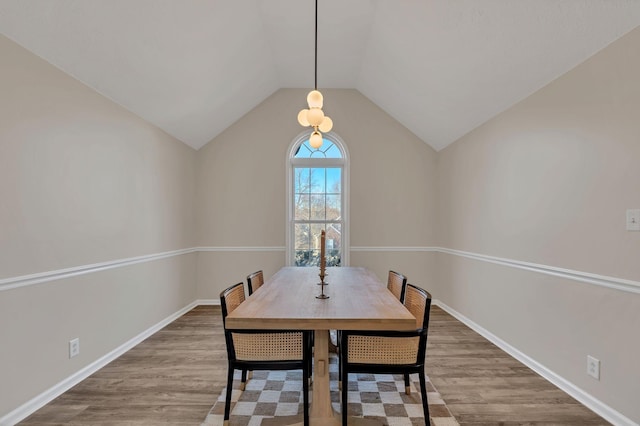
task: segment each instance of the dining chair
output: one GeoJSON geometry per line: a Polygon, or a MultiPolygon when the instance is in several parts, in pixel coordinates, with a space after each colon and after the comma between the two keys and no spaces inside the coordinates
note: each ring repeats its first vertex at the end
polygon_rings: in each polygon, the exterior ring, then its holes
{"type": "Polygon", "coordinates": [[[224,417],[224,426],[229,426],[231,398],[233,383],[234,370],[241,370],[243,384],[246,378],[246,370],[303,370],[303,411],[304,425],[309,426],[309,390],[311,349],[309,345],[311,331],[228,329],[226,325],[226,318],[232,312],[245,300],[244,285],[240,282],[222,291],[220,297],[228,359],[228,370],[224,417]]]}
{"type": "Polygon", "coordinates": [[[390,270],[388,274],[388,278],[387,287],[402,304],[404,302],[404,298],[405,290],[407,283],[407,278],[403,275],[397,272],[390,270]]]}
{"type": "MultiPolygon", "coordinates": [[[[387,289],[402,303],[404,303],[404,298],[407,281],[407,277],[390,269],[388,276],[387,289]]],[[[342,390],[342,375],[341,362],[339,368],[339,375],[338,388],[342,390]]],[[[336,345],[338,349],[338,353],[340,351],[341,333],[339,329],[336,334],[337,336],[337,341],[336,345]]]]}
{"type": "Polygon", "coordinates": [[[249,295],[251,295],[260,287],[264,284],[264,279],[263,272],[264,271],[260,270],[247,276],[247,280],[248,288],[249,295]]]}
{"type": "MultiPolygon", "coordinates": [[[[259,288],[264,284],[264,280],[263,271],[259,270],[247,276],[247,284],[249,296],[251,295],[259,288]]],[[[250,369],[248,373],[243,371],[242,380],[242,391],[247,379],[252,379],[252,372],[250,369]]]]}
{"type": "Polygon", "coordinates": [[[407,283],[404,305],[416,318],[416,330],[406,331],[381,331],[345,330],[341,331],[340,360],[342,387],[341,392],[342,400],[342,424],[347,426],[348,388],[348,373],[403,374],[406,394],[410,393],[409,375],[415,373],[419,375],[420,388],[425,421],[425,425],[430,425],[427,397],[425,367],[425,360],[430,309],[431,305],[431,295],[423,289],[407,283]]]}

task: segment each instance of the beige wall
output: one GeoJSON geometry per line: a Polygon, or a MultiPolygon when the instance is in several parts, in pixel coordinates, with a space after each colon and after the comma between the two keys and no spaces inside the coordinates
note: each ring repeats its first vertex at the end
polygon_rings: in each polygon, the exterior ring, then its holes
{"type": "MultiPolygon", "coordinates": [[[[197,161],[197,203],[198,245],[205,247],[285,247],[286,178],[287,150],[292,142],[304,129],[297,124],[296,114],[305,104],[307,90],[282,88],[199,151],[197,161]]],[[[345,143],[350,154],[350,193],[351,245],[355,247],[388,247],[427,246],[433,244],[435,205],[435,152],[392,118],[355,90],[323,90],[326,112],[335,121],[334,131],[345,143]]],[[[253,270],[264,269],[267,277],[285,264],[285,252],[281,251],[255,253],[210,251],[198,253],[198,297],[206,299],[217,298],[222,289],[245,278],[253,270]],[[248,263],[248,258],[255,259],[255,263],[248,263]]],[[[381,279],[386,279],[386,272],[393,267],[400,269],[418,284],[424,285],[428,262],[420,263],[407,272],[401,267],[406,265],[382,259],[375,269],[381,279]]],[[[360,252],[352,257],[351,266],[371,265],[376,252],[360,252]]]]}
{"type": "MultiPolygon", "coordinates": [[[[618,278],[640,281],[640,233],[625,231],[625,210],[640,207],[640,78],[640,29],[637,29],[565,75],[439,153],[438,158],[438,243],[447,248],[541,264],[618,278]]],[[[438,298],[553,371],[635,421],[640,422],[640,367],[636,361],[640,349],[640,295],[445,254],[438,254],[438,298]],[[601,381],[586,376],[586,358],[589,354],[601,360],[601,381]]]]}
{"type": "MultiPolygon", "coordinates": [[[[0,280],[38,273],[193,247],[194,235],[195,152],[7,39],[0,37],[0,280]]],[[[0,417],[192,302],[195,298],[195,253],[18,288],[0,290],[0,417]],[[81,354],[68,360],[68,341],[80,337],[81,354]]]]}

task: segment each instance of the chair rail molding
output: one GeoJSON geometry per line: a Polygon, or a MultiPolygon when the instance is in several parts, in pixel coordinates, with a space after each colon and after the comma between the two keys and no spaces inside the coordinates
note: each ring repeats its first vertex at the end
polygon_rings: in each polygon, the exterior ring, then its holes
{"type": "Polygon", "coordinates": [[[618,290],[640,294],[640,282],[631,280],[601,275],[546,265],[487,255],[445,248],[440,247],[436,247],[434,251],[447,254],[500,265],[544,274],[600,286],[618,290]]]}
{"type": "Polygon", "coordinates": [[[26,286],[48,282],[106,270],[143,263],[196,252],[195,248],[187,248],[170,251],[127,258],[120,259],[84,265],[62,269],[8,278],[0,279],[0,291],[13,289],[26,286]]]}
{"type": "MultiPolygon", "coordinates": [[[[441,253],[504,266],[535,272],[632,293],[640,294],[640,282],[631,280],[601,275],[580,271],[500,257],[435,246],[352,246],[349,251],[356,252],[426,252],[441,253]]],[[[282,246],[200,246],[194,247],[109,261],[56,270],[14,277],[0,279],[0,291],[13,289],[30,285],[63,279],[85,274],[167,258],[191,253],[208,252],[285,252],[286,248],[282,246]]]]}
{"type": "Polygon", "coordinates": [[[199,252],[283,252],[287,249],[283,246],[225,246],[204,246],[192,249],[199,252]]]}

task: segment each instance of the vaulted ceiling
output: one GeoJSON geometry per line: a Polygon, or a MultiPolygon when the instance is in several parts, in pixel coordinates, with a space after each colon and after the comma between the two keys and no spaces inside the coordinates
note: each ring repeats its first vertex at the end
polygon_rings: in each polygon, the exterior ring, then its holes
{"type": "MultiPolygon", "coordinates": [[[[319,0],[318,29],[318,88],[355,88],[438,151],[556,78],[640,24],[640,0],[319,0]]],[[[0,32],[74,77],[197,150],[279,88],[312,88],[314,84],[314,0],[0,0],[0,32]]],[[[324,111],[331,114],[329,102],[324,111]]]]}

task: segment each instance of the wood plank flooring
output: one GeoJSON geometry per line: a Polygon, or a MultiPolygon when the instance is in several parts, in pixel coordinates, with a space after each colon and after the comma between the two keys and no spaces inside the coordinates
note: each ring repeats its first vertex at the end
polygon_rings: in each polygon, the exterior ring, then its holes
{"type": "Polygon", "coordinates": [[[439,308],[435,307],[431,310],[426,365],[427,374],[453,414],[461,425],[606,425],[610,424],[533,371],[439,308]]]}
{"type": "MultiPolygon", "coordinates": [[[[23,421],[20,425],[200,425],[225,385],[226,375],[226,352],[220,307],[199,306],[172,323],[23,421]]],[[[426,372],[461,425],[604,425],[608,423],[486,340],[437,307],[432,307],[426,372]]]]}

